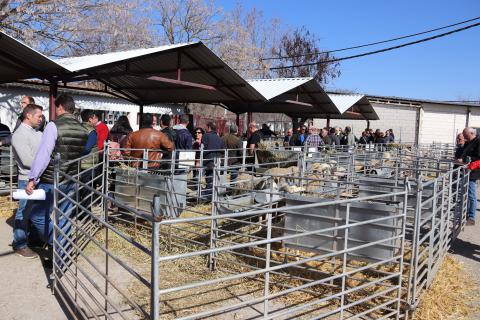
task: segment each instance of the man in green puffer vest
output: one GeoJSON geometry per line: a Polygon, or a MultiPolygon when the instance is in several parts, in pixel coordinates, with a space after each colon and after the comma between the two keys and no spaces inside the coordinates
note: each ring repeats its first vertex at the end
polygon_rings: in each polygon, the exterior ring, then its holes
{"type": "MultiPolygon", "coordinates": [[[[78,169],[77,162],[69,163],[69,161],[80,158],[84,152],[88,134],[86,129],[82,125],[74,116],[75,104],[71,96],[63,94],[55,99],[55,108],[57,119],[49,122],[45,129],[37,152],[32,164],[26,189],[27,194],[32,194],[35,188],[42,189],[46,192],[46,200],[32,201],[30,216],[33,231],[44,241],[51,245],[53,244],[53,223],[50,217],[53,208],[54,178],[54,161],[56,153],[60,154],[60,171],[64,174],[71,176],[77,175],[78,169]]],[[[63,200],[59,205],[59,212],[57,212],[57,224],[61,231],[57,231],[58,238],[62,237],[61,232],[68,234],[70,225],[68,215],[73,214],[68,211],[72,203],[60,195],[63,200]]],[[[71,180],[60,174],[58,190],[75,198],[73,192],[75,185],[71,180]]]]}

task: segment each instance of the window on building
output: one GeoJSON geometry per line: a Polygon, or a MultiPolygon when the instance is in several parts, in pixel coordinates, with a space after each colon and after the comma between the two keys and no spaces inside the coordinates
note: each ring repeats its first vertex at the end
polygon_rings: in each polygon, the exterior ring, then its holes
{"type": "Polygon", "coordinates": [[[107,125],[114,125],[120,116],[127,116],[128,114],[127,112],[115,111],[105,111],[104,116],[104,120],[107,125]]]}

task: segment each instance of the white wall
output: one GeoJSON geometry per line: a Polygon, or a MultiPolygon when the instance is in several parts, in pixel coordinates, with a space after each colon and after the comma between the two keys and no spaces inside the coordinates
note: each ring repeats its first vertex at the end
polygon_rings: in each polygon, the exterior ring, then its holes
{"type": "Polygon", "coordinates": [[[467,111],[467,107],[463,106],[448,105],[444,105],[429,103],[423,103],[422,106],[423,112],[420,130],[420,136],[419,143],[426,143],[438,142],[443,143],[454,143],[456,135],[461,132],[466,127],[467,111]]]}
{"type": "MultiPolygon", "coordinates": [[[[23,85],[9,85],[0,87],[0,122],[7,125],[12,129],[16,123],[20,109],[20,100],[25,95],[34,97],[36,103],[44,108],[44,115],[49,119],[48,104],[48,87],[35,87],[31,88],[23,85]]],[[[136,116],[139,111],[139,106],[124,100],[104,95],[100,95],[88,93],[82,93],[77,91],[72,94],[78,109],[89,109],[109,111],[119,111],[128,112],[131,125],[135,131],[138,127],[136,124],[136,116]]],[[[184,107],[176,105],[159,104],[145,107],[144,113],[169,114],[178,114],[183,113],[184,107]]],[[[59,94],[63,91],[59,89],[59,94]]]]}
{"type": "Polygon", "coordinates": [[[480,128],[480,108],[478,107],[471,107],[471,111],[470,115],[469,124],[470,127],[480,128]]]}

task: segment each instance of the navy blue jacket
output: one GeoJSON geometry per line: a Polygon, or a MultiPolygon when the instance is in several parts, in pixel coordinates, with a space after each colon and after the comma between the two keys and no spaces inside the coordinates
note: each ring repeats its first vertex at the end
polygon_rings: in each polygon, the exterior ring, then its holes
{"type": "Polygon", "coordinates": [[[225,149],[225,146],[223,140],[219,137],[217,133],[212,131],[213,132],[206,133],[202,138],[202,142],[204,146],[204,159],[206,160],[210,160],[210,161],[222,155],[223,154],[222,149],[225,149]],[[208,150],[215,150],[217,151],[208,152],[208,150]]]}
{"type": "Polygon", "coordinates": [[[172,128],[174,129],[176,133],[175,142],[175,148],[178,150],[192,150],[193,138],[190,132],[185,127],[178,125],[177,125],[172,128]]]}

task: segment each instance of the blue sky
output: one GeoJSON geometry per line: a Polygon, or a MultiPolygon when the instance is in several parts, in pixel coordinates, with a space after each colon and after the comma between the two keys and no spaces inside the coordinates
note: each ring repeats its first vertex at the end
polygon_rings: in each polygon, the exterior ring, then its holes
{"type": "MultiPolygon", "coordinates": [[[[340,66],[341,76],[328,84],[326,89],[345,89],[369,94],[441,100],[457,100],[461,99],[480,100],[480,26],[447,37],[385,53],[342,62],[340,66]]],[[[459,0],[455,1],[439,0],[414,0],[391,1],[386,0],[328,1],[299,0],[295,1],[269,0],[246,0],[239,2],[246,8],[256,7],[262,10],[267,18],[279,17],[286,27],[295,28],[303,25],[319,37],[322,50],[329,50],[378,41],[435,28],[480,16],[480,0],[459,0]]],[[[337,53],[337,57],[378,49],[383,46],[377,46],[357,50],[337,53]]],[[[217,4],[227,9],[231,8],[239,1],[217,0],[217,4]]],[[[417,39],[412,38],[398,42],[382,45],[387,46],[417,39]]]]}

